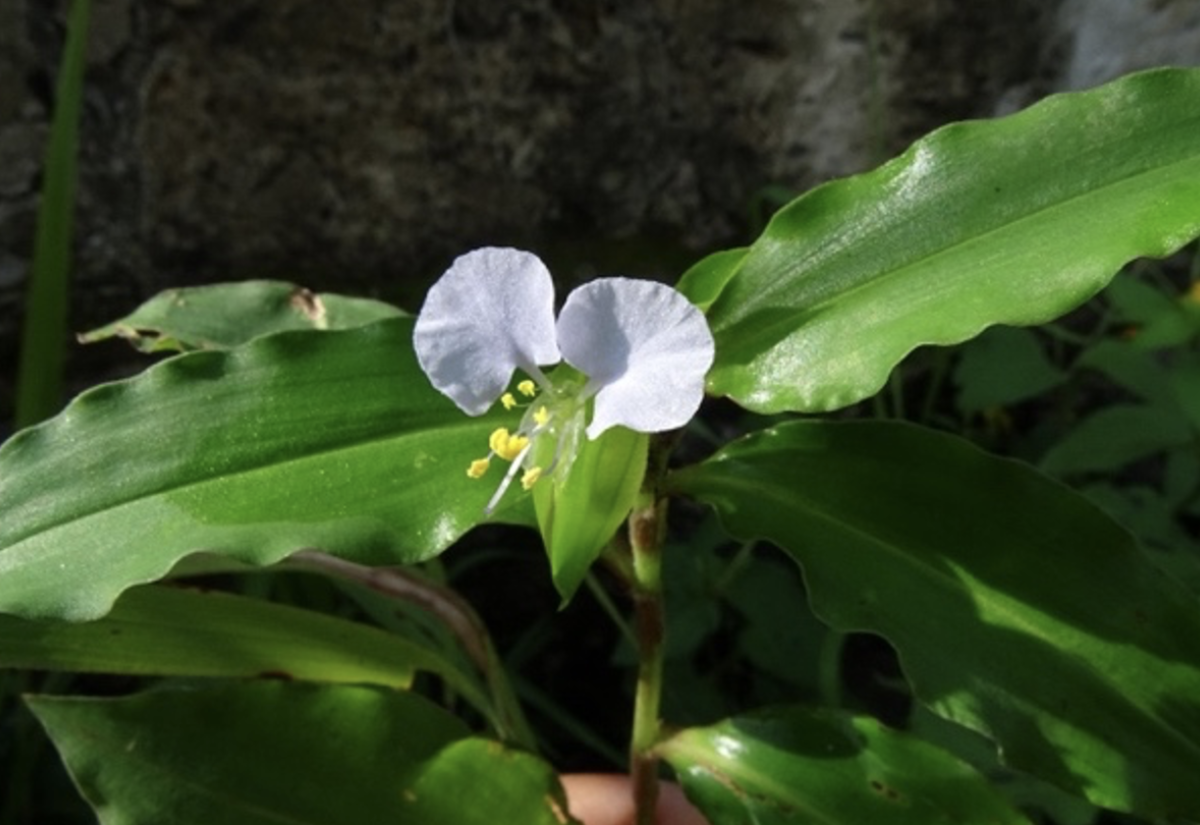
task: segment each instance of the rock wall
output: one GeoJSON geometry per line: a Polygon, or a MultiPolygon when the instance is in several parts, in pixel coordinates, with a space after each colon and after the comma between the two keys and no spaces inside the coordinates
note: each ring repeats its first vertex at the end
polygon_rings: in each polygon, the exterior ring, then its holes
{"type": "MultiPolygon", "coordinates": [[[[1055,89],[1091,85],[1142,65],[1200,62],[1200,5],[1191,0],[1016,0],[1002,5],[953,0],[608,0],[580,3],[563,0],[349,0],[231,0],[93,1],[78,218],[75,324],[80,329],[107,320],[168,285],[256,277],[285,277],[318,288],[375,294],[416,307],[421,291],[455,253],[488,242],[537,248],[568,278],[604,271],[672,277],[710,247],[745,241],[757,228],[759,205],[779,186],[795,191],[875,164],[942,122],[1012,110],[1055,89]]],[[[0,5],[0,350],[9,373],[21,290],[31,250],[40,170],[66,9],[65,0],[5,0],[0,5]]]]}

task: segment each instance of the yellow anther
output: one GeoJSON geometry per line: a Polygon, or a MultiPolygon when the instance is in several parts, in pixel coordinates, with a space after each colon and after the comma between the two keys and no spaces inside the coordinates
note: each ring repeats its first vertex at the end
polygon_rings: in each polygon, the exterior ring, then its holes
{"type": "Polygon", "coordinates": [[[467,475],[471,478],[476,479],[480,478],[487,472],[490,462],[485,458],[472,461],[470,466],[467,471],[467,475]]]}
{"type": "Polygon", "coordinates": [[[536,393],[536,385],[532,380],[526,379],[517,384],[517,390],[519,392],[527,397],[533,397],[536,393]]]}
{"type": "Polygon", "coordinates": [[[501,396],[500,400],[505,410],[512,410],[517,404],[515,397],[510,393],[505,393],[501,396]]]}
{"type": "Polygon", "coordinates": [[[524,472],[521,480],[522,488],[528,492],[540,477],[542,473],[541,467],[533,467],[524,472]]]}
{"type": "Polygon", "coordinates": [[[507,428],[498,428],[489,435],[489,449],[494,453],[499,454],[507,444],[510,437],[509,432],[507,428]]]}
{"type": "Polygon", "coordinates": [[[547,407],[543,406],[534,412],[533,418],[536,425],[540,427],[544,427],[550,419],[550,414],[547,407]]]}
{"type": "Polygon", "coordinates": [[[489,448],[495,454],[508,461],[512,461],[529,443],[529,437],[510,434],[507,428],[497,428],[489,438],[489,448]]]}
{"type": "Polygon", "coordinates": [[[510,438],[507,444],[504,452],[498,453],[504,460],[513,461],[524,450],[529,443],[529,437],[515,435],[510,438]]]}

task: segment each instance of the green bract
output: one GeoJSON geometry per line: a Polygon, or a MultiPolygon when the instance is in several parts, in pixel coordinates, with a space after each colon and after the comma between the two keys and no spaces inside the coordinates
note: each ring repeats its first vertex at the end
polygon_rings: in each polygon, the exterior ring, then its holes
{"type": "MultiPolygon", "coordinates": [[[[572,596],[591,565],[630,512],[646,472],[649,436],[623,427],[608,429],[596,440],[578,439],[576,452],[570,465],[532,488],[539,527],[549,555],[553,580],[564,601],[572,596]]],[[[543,449],[552,450],[553,443],[543,449]]]]}

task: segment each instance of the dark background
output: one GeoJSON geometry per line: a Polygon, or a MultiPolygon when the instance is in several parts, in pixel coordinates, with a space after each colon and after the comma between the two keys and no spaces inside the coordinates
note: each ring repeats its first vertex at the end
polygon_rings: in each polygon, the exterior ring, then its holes
{"type": "MultiPolygon", "coordinates": [[[[1200,4],[1190,0],[1019,0],[995,5],[963,0],[685,0],[568,2],[564,0],[363,0],[334,4],[320,0],[94,1],[84,115],[72,325],[82,331],[118,317],[167,286],[266,277],[292,280],[317,289],[379,296],[415,310],[425,287],[457,253],[485,243],[534,248],[566,283],[602,272],[675,279],[686,266],[710,249],[747,242],[782,196],[875,165],[945,121],[1009,112],[1055,90],[1088,86],[1141,66],[1200,61],[1200,4]]],[[[31,253],[41,167],[67,3],[5,0],[0,5],[0,421],[10,417],[22,289],[31,253]]],[[[76,390],[110,374],[123,355],[103,347],[73,353],[71,372],[76,390]]]]}

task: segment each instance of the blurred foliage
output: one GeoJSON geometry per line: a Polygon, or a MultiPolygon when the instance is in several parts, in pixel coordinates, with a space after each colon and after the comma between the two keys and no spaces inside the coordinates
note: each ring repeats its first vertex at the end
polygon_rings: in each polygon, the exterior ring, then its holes
{"type": "Polygon", "coordinates": [[[1136,536],[1158,563],[1200,593],[1200,555],[1197,551],[1196,529],[1200,522],[1200,257],[1194,248],[1164,262],[1138,261],[1116,278],[1112,285],[1086,307],[1042,329],[995,328],[959,348],[952,371],[953,391],[950,405],[941,407],[935,423],[963,433],[990,451],[1026,460],[1084,493],[1136,536]]]}

